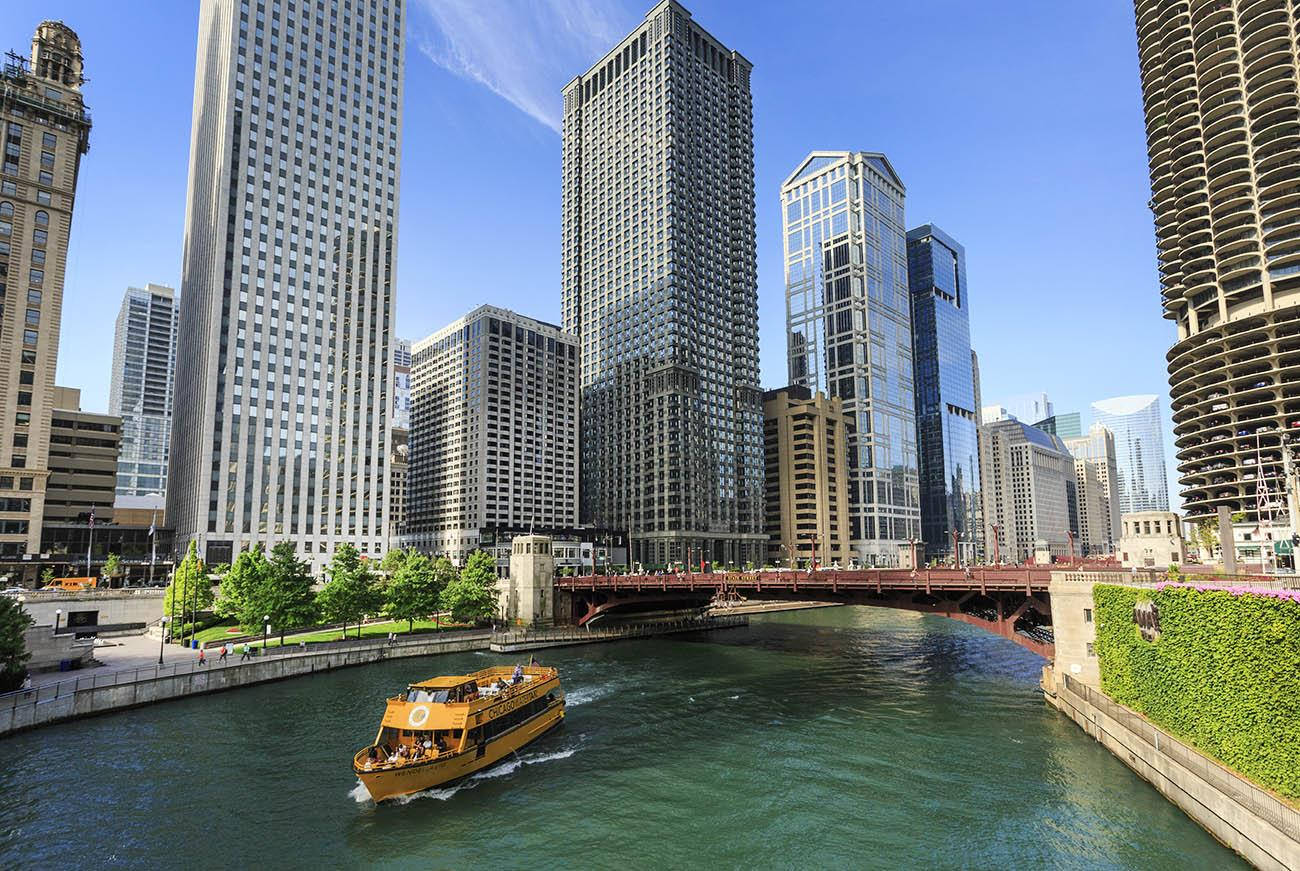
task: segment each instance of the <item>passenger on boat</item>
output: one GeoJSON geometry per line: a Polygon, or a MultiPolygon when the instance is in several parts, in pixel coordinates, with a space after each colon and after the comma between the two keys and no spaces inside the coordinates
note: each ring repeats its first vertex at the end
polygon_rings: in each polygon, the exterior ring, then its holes
{"type": "Polygon", "coordinates": [[[436,733],[435,736],[434,742],[439,754],[445,752],[447,748],[440,733],[436,733]]]}
{"type": "Polygon", "coordinates": [[[512,683],[515,684],[522,682],[523,678],[523,668],[521,664],[516,664],[513,671],[512,683]]]}

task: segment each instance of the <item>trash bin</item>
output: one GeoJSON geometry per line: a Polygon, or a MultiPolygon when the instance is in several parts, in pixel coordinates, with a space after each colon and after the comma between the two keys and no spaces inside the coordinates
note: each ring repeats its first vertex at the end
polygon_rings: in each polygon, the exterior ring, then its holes
{"type": "Polygon", "coordinates": [[[198,640],[191,639],[191,649],[197,649],[199,645],[197,641],[198,640]]]}

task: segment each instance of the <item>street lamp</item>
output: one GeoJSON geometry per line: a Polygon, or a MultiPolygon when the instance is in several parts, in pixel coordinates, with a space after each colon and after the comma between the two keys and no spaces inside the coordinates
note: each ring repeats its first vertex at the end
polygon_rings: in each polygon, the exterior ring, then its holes
{"type": "Polygon", "coordinates": [[[60,609],[56,609],[56,621],[54,627],[54,634],[57,635],[59,627],[62,610],[60,609]]]}
{"type": "Polygon", "coordinates": [[[265,615],[263,619],[264,623],[264,632],[262,652],[264,656],[267,651],[267,639],[269,635],[270,626],[269,619],[269,615],[265,615]]]}
{"type": "Polygon", "coordinates": [[[160,634],[160,647],[158,665],[163,666],[163,652],[167,634],[167,625],[170,621],[170,617],[163,616],[160,621],[162,627],[162,631],[160,634]]]}

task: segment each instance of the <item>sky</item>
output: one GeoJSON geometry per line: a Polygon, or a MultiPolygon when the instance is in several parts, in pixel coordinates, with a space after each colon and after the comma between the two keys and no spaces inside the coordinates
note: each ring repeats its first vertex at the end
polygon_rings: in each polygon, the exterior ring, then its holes
{"type": "MultiPolygon", "coordinates": [[[[1083,411],[1096,399],[1135,393],[1157,393],[1168,418],[1165,353],[1176,338],[1174,325],[1161,315],[1132,7],[1128,0],[1058,3],[1018,0],[845,3],[841,0],[683,0],[698,24],[751,60],[757,195],[761,373],[766,388],[787,383],[779,185],[811,150],[882,150],[904,180],[908,226],[934,222],[966,247],[973,346],[979,354],[984,403],[1046,390],[1059,412],[1083,411]]],[[[420,339],[484,302],[557,323],[560,318],[560,95],[563,85],[594,63],[655,4],[650,0],[409,0],[397,283],[397,335],[420,339]]],[[[83,409],[106,409],[114,322],[126,286],[180,283],[198,4],[187,0],[3,0],[0,46],[27,53],[34,26],[44,18],[63,19],[82,39],[93,128],[79,183],[66,280],[58,383],[83,389],[83,409]]],[[[1164,434],[1172,499],[1176,504],[1171,429],[1164,434]]]]}

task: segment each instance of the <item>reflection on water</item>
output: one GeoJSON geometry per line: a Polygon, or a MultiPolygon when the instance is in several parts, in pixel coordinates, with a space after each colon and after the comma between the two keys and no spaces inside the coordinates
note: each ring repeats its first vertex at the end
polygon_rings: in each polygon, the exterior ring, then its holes
{"type": "Polygon", "coordinates": [[[6,763],[0,771],[0,866],[7,867],[432,867],[595,867],[758,866],[1143,868],[1244,867],[1238,860],[1070,722],[1044,705],[1036,687],[1042,661],[1009,642],[939,618],[864,608],[842,608],[757,617],[749,628],[696,637],[626,642],[546,652],[546,662],[559,666],[570,702],[566,725],[500,766],[458,785],[378,808],[363,797],[348,766],[353,751],[373,738],[386,695],[408,680],[475,669],[510,658],[469,654],[394,661],[102,717],[5,739],[6,763]]]}

